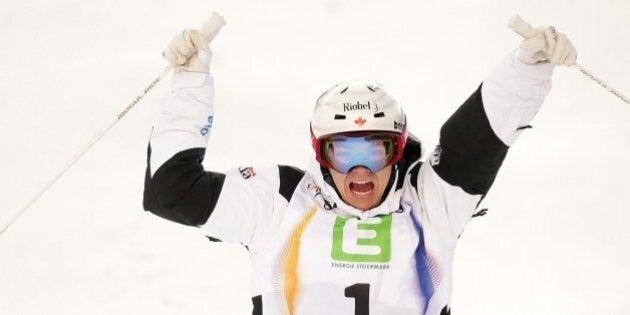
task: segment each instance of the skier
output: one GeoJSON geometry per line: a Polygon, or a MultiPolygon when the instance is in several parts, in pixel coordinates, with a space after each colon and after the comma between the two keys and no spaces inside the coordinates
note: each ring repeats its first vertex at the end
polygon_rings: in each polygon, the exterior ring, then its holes
{"type": "Polygon", "coordinates": [[[442,127],[439,143],[426,163],[421,161],[422,151],[420,141],[409,133],[406,118],[400,103],[387,89],[378,83],[355,81],[340,83],[323,93],[316,102],[310,125],[314,155],[306,171],[292,166],[242,167],[223,173],[205,171],[202,165],[213,121],[213,77],[208,74],[211,52],[206,39],[196,31],[188,30],[175,37],[165,52],[165,58],[176,65],[172,91],[163,98],[161,117],[155,125],[150,139],[143,204],[145,209],[168,220],[205,229],[213,238],[247,245],[253,265],[251,290],[255,314],[450,314],[454,249],[459,236],[490,188],[510,146],[529,125],[550,90],[551,77],[555,66],[576,64],[576,51],[565,35],[550,27],[539,27],[489,75],[442,127]]]}

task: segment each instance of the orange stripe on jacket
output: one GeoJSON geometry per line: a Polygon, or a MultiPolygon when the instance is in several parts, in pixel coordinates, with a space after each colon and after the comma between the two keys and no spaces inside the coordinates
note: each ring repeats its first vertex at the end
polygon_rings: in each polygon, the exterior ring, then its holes
{"type": "Polygon", "coordinates": [[[302,235],[306,227],[310,222],[317,210],[317,206],[313,206],[301,221],[295,228],[285,247],[282,257],[284,276],[284,294],[288,306],[289,314],[294,314],[297,297],[299,293],[299,279],[297,275],[297,268],[299,261],[299,254],[302,235]]]}

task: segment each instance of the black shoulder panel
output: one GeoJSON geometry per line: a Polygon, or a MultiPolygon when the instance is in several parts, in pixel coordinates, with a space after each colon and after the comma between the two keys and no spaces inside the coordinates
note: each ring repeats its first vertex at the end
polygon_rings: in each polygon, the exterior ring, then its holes
{"type": "Polygon", "coordinates": [[[298,184],[303,177],[305,173],[304,171],[297,168],[291,166],[279,165],[279,174],[280,182],[279,193],[289,202],[298,184]]]}
{"type": "Polygon", "coordinates": [[[201,226],[207,221],[217,202],[226,176],[221,173],[209,172],[205,171],[201,162],[205,153],[205,148],[196,148],[187,150],[177,153],[157,170],[152,178],[150,174],[150,165],[151,149],[149,146],[148,157],[148,164],[145,176],[145,183],[143,205],[144,209],[166,219],[189,226],[201,226]]]}
{"type": "Polygon", "coordinates": [[[418,189],[417,185],[419,172],[421,166],[424,163],[420,162],[414,166],[410,171],[410,178],[411,184],[416,190],[418,189]]]}
{"type": "Polygon", "coordinates": [[[480,86],[446,122],[441,128],[440,139],[440,147],[436,151],[438,162],[433,162],[433,167],[437,174],[449,184],[460,187],[469,194],[486,194],[494,181],[509,148],[494,133],[484,110],[480,86]]]}
{"type": "Polygon", "coordinates": [[[404,180],[405,176],[411,165],[415,162],[422,157],[422,146],[420,141],[413,134],[409,133],[408,135],[407,142],[404,149],[403,157],[397,164],[399,177],[395,189],[397,190],[403,187],[404,180]]]}
{"type": "Polygon", "coordinates": [[[261,295],[257,295],[259,296],[252,297],[253,307],[252,315],[263,315],[262,308],[262,297],[261,295]]]}

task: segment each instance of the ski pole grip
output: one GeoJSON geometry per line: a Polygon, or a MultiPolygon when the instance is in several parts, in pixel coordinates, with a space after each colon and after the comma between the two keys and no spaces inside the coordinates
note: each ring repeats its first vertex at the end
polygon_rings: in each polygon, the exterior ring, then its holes
{"type": "Polygon", "coordinates": [[[526,22],[518,15],[513,15],[509,20],[507,26],[518,34],[527,39],[536,36],[537,32],[530,24],[526,22]]]}
{"type": "Polygon", "coordinates": [[[226,24],[224,18],[219,14],[215,11],[213,11],[210,17],[203,24],[199,30],[202,36],[203,36],[210,42],[218,33],[222,27],[226,24]]]}

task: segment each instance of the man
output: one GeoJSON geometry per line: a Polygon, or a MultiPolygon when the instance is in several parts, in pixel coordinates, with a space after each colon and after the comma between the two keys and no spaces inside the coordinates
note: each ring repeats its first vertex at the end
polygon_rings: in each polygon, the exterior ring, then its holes
{"type": "Polygon", "coordinates": [[[422,149],[419,141],[407,132],[406,118],[400,103],[386,88],[374,82],[343,82],[326,91],[316,102],[310,128],[315,155],[306,171],[289,166],[241,167],[225,173],[206,172],[201,164],[213,121],[213,79],[208,73],[211,52],[204,38],[197,31],[187,31],[175,37],[166,51],[166,58],[177,65],[172,91],[163,101],[161,118],[154,127],[150,141],[144,198],[144,208],[169,220],[204,229],[216,239],[246,244],[253,263],[252,295],[256,314],[449,314],[454,250],[458,238],[492,184],[509,147],[528,126],[550,89],[550,79],[555,65],[573,65],[577,56],[569,40],[551,26],[537,29],[486,78],[481,85],[447,121],[441,129],[440,142],[427,164],[421,161],[422,149]]]}

